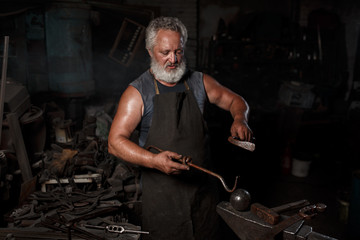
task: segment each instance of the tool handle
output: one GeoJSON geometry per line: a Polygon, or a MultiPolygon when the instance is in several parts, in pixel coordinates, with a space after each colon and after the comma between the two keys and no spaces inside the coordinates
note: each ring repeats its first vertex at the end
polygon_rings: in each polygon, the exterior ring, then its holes
{"type": "Polygon", "coordinates": [[[310,202],[308,200],[304,199],[299,201],[293,202],[278,206],[279,207],[270,208],[274,211],[278,213],[281,213],[287,211],[296,209],[301,208],[305,206],[310,205],[310,202]]]}

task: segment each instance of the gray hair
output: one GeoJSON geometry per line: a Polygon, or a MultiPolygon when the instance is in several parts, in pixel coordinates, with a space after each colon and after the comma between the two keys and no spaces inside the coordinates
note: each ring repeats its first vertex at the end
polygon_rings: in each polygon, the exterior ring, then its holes
{"type": "Polygon", "coordinates": [[[147,28],[146,27],[145,40],[146,48],[150,50],[154,47],[157,34],[160,29],[167,30],[175,31],[180,33],[182,38],[183,38],[183,47],[186,44],[188,36],[187,30],[185,26],[178,18],[172,17],[159,17],[154,19],[149,23],[149,24],[147,28]]]}

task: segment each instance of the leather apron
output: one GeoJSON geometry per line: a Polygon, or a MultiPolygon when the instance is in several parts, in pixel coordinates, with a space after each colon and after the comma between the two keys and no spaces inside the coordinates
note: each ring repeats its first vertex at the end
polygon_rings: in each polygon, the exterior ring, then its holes
{"type": "MultiPolygon", "coordinates": [[[[215,209],[218,202],[218,196],[215,184],[210,184],[211,180],[208,175],[195,169],[191,169],[179,175],[167,175],[155,169],[142,168],[142,229],[149,231],[150,235],[142,235],[143,239],[170,240],[213,239],[217,229],[219,219],[215,209]]],[[[206,163],[207,131],[205,122],[196,100],[185,80],[184,84],[186,89],[184,92],[175,92],[159,93],[157,82],[154,78],[156,94],[153,101],[154,107],[151,125],[144,148],[152,145],[164,150],[172,151],[192,158],[193,163],[202,166],[206,163]]]]}

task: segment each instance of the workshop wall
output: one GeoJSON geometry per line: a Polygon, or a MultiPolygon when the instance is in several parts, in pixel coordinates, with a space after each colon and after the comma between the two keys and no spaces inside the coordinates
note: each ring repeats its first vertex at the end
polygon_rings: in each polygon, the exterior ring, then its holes
{"type": "MultiPolygon", "coordinates": [[[[200,69],[214,76],[222,83],[246,98],[252,109],[250,122],[258,138],[257,147],[262,147],[261,140],[267,141],[263,147],[267,156],[280,156],[285,153],[289,142],[297,142],[296,151],[308,151],[327,160],[326,165],[337,164],[350,166],[358,152],[353,147],[352,156],[343,156],[345,145],[350,142],[349,135],[340,133],[338,137],[349,139],[340,146],[333,146],[329,152],[329,135],[330,129],[337,129],[345,124],[346,128],[353,129],[346,116],[352,101],[350,96],[357,88],[356,78],[354,68],[358,35],[359,5],[353,1],[320,1],[278,1],[274,2],[260,1],[200,1],[199,62],[200,69]],[[297,104],[288,98],[292,94],[287,84],[292,81],[303,85],[302,91],[306,92],[297,104]],[[308,139],[306,134],[311,134],[313,139],[308,139]],[[321,53],[319,47],[319,40],[321,44],[321,53]],[[321,30],[317,30],[318,23],[321,30]]],[[[226,121],[216,109],[211,109],[211,116],[214,120],[215,128],[228,125],[230,120],[226,121]]],[[[257,165],[263,164],[271,169],[280,167],[281,163],[264,161],[257,165]]]]}

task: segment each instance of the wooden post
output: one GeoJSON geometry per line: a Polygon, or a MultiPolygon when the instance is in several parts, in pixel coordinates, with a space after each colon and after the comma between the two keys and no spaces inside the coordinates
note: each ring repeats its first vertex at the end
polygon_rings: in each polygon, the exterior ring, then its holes
{"type": "Polygon", "coordinates": [[[9,36],[5,36],[4,43],[4,51],[3,58],[2,71],[1,84],[0,103],[0,145],[1,143],[2,128],[3,114],[4,110],[5,92],[6,85],[7,71],[7,66],[8,54],[9,36]]]}
{"type": "Polygon", "coordinates": [[[21,172],[24,183],[25,182],[31,179],[32,179],[32,173],[27,153],[22,134],[18,117],[16,113],[8,113],[7,116],[11,138],[15,147],[16,155],[21,172]]]}

